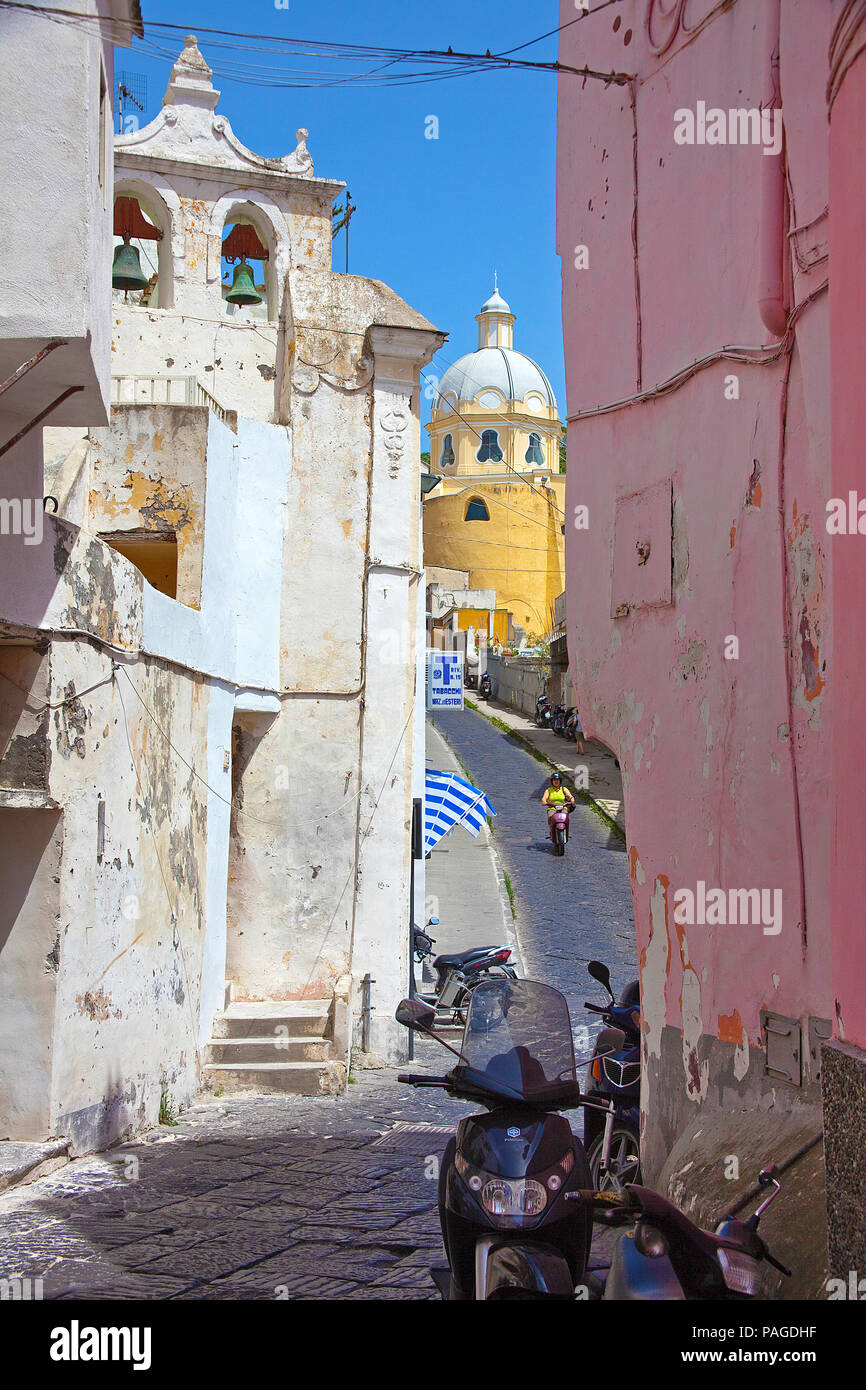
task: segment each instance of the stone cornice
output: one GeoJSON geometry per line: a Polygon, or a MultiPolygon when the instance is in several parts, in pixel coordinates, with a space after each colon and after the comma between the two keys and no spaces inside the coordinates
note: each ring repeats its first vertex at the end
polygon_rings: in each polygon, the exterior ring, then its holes
{"type": "Polygon", "coordinates": [[[240,186],[298,195],[315,198],[324,207],[329,206],[345,187],[343,182],[281,170],[272,170],[213,165],[198,161],[174,159],[135,152],[129,149],[115,148],[115,178],[126,172],[156,172],[164,175],[178,175],[187,179],[194,177],[236,188],[240,186]]]}

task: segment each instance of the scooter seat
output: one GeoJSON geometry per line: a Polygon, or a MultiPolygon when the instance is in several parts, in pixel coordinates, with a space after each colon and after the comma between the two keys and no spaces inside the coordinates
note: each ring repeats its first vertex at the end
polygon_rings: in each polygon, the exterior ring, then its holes
{"type": "Polygon", "coordinates": [[[434,961],[434,967],[438,970],[455,967],[459,968],[468,962],[479,958],[496,951],[497,947],[492,946],[483,948],[475,948],[456,954],[444,954],[436,957],[434,961]]]}

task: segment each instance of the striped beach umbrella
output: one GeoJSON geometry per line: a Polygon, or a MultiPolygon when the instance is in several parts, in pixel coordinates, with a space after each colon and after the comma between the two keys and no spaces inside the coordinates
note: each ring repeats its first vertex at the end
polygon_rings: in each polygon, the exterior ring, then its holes
{"type": "Polygon", "coordinates": [[[425,854],[456,824],[461,824],[473,837],[477,836],[489,816],[495,816],[496,812],[485,793],[454,773],[428,769],[426,773],[425,792],[425,854]]]}

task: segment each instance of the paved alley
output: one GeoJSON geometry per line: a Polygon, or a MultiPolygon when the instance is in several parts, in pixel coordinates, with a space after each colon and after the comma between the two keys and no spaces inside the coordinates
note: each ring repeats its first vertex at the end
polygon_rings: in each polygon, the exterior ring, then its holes
{"type": "Polygon", "coordinates": [[[586,973],[586,962],[595,957],[609,964],[615,992],[636,975],[636,947],[626,849],[623,840],[589,808],[579,802],[571,819],[569,843],[564,858],[555,857],[546,835],[546,817],[540,798],[549,782],[548,771],[510,736],[473,711],[437,711],[433,721],[465,765],[473,782],[488,794],[498,814],[493,824],[493,843],[513,887],[518,937],[526,974],[560,988],[568,1000],[577,1040],[586,1026],[583,1002],[587,997],[601,1001],[603,993],[586,973]]]}
{"type": "MultiPolygon", "coordinates": [[[[437,1297],[428,1269],[443,1262],[436,1204],[438,1157],[467,1105],[432,1090],[411,1090],[396,1082],[396,1069],[356,1070],[344,1097],[207,1097],[180,1116],[176,1126],[164,1125],[131,1143],[74,1162],[0,1198],[0,1277],[38,1279],[44,1299],[212,1300],[357,1299],[423,1300],[437,1297]]],[[[584,969],[593,954],[609,962],[617,986],[633,971],[634,946],[628,878],[622,843],[588,808],[578,805],[566,858],[548,853],[540,797],[546,781],[544,768],[502,732],[470,711],[438,718],[451,747],[431,728],[427,763],[457,768],[455,753],[497,808],[494,830],[473,839],[457,828],[428,860],[428,894],[442,919],[436,949],[517,937],[523,973],[555,984],[569,997],[578,1048],[591,1036],[581,1001],[598,995],[584,969]],[[515,894],[516,921],[512,922],[503,890],[506,872],[515,894]]],[[[448,1060],[435,1043],[419,1038],[412,1070],[447,1071],[448,1060]]],[[[611,1236],[597,1235],[595,1257],[609,1246],[611,1236]]]]}

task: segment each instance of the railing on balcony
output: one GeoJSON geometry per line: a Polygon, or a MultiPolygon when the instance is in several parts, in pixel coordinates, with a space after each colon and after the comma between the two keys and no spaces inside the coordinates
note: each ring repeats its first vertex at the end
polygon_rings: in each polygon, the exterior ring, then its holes
{"type": "Polygon", "coordinates": [[[195,376],[165,375],[142,376],[127,374],[119,374],[111,377],[111,405],[130,404],[169,404],[206,406],[214,412],[220,420],[225,421],[228,412],[215,399],[195,376]]]}

